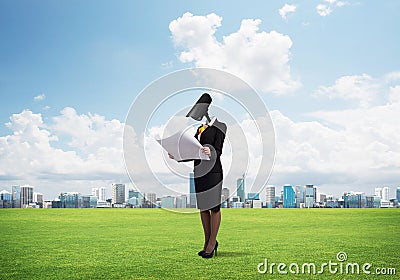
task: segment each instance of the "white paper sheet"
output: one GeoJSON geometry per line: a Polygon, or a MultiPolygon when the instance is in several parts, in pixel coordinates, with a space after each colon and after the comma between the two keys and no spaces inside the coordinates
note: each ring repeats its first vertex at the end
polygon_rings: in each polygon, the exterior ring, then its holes
{"type": "Polygon", "coordinates": [[[190,130],[185,130],[176,133],[166,138],[162,139],[156,139],[157,142],[169,153],[175,157],[173,158],[177,161],[195,159],[210,160],[208,156],[201,151],[202,146],[198,140],[192,135],[190,130]]]}

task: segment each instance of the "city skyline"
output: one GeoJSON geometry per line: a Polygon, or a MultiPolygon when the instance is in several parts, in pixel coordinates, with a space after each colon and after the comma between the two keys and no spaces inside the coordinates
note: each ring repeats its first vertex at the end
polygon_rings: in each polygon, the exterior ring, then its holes
{"type": "MultiPolygon", "coordinates": [[[[304,204],[303,208],[310,208],[316,202],[320,202],[322,197],[336,200],[346,194],[362,194],[368,196],[376,196],[387,202],[394,199],[400,202],[400,187],[395,188],[394,193],[390,192],[390,187],[375,187],[374,194],[349,190],[339,195],[327,194],[319,191],[317,192],[318,187],[311,184],[305,185],[294,185],[286,184],[279,186],[267,185],[257,193],[247,192],[242,188],[245,184],[243,184],[245,177],[237,178],[237,185],[235,191],[231,192],[226,186],[222,190],[221,201],[244,202],[248,200],[260,200],[264,204],[265,208],[270,208],[271,204],[276,204],[279,200],[282,204],[283,208],[301,208],[300,203],[304,204]],[[301,202],[297,200],[298,197],[305,197],[301,202]]],[[[167,195],[157,196],[157,193],[144,193],[132,188],[126,188],[126,184],[114,183],[110,186],[111,194],[109,198],[105,195],[107,187],[92,188],[89,196],[94,196],[103,205],[108,200],[117,205],[127,204],[138,205],[145,199],[155,205],[156,200],[164,203],[169,206],[164,208],[175,208],[170,206],[172,200],[184,199],[184,202],[180,200],[181,205],[185,205],[185,207],[175,207],[178,208],[196,208],[196,199],[194,191],[193,176],[189,180],[188,192],[177,195],[167,195]]],[[[4,189],[0,191],[1,197],[5,197],[13,200],[13,208],[15,203],[20,206],[27,205],[31,202],[46,201],[52,201],[48,198],[44,198],[42,193],[34,192],[34,186],[28,185],[12,186],[11,193],[4,189]]],[[[88,193],[73,192],[62,192],[54,199],[59,200],[60,196],[68,194],[88,196],[88,193]]],[[[175,205],[179,205],[177,201],[175,205]]]]}
{"type": "MultiPolygon", "coordinates": [[[[85,1],[78,6],[73,3],[58,4],[44,1],[25,6],[13,1],[0,2],[0,17],[5,21],[0,27],[3,39],[0,49],[0,96],[0,188],[5,189],[15,185],[31,184],[46,197],[56,196],[60,191],[81,191],[120,182],[132,187],[124,165],[123,136],[126,115],[133,101],[146,86],[156,79],[171,72],[193,67],[211,67],[229,72],[248,82],[259,94],[269,110],[276,134],[276,151],[275,164],[268,184],[281,185],[291,182],[303,185],[314,183],[325,193],[339,194],[349,189],[370,193],[379,186],[395,187],[399,184],[400,144],[397,121],[400,117],[400,62],[398,52],[399,38],[397,34],[399,2],[394,0],[384,1],[358,1],[318,0],[293,3],[284,1],[257,1],[232,5],[229,1],[187,2],[172,0],[154,5],[149,2],[126,2],[115,4],[100,1],[99,6],[85,1]]],[[[149,141],[146,162],[153,158],[157,159],[152,168],[159,179],[179,190],[187,190],[187,178],[180,178],[173,174],[160,159],[163,154],[152,140],[155,133],[163,133],[163,126],[171,116],[171,111],[161,107],[156,118],[152,119],[145,138],[131,141],[149,141]]],[[[224,108],[233,115],[237,109],[227,99],[213,93],[213,106],[224,108]]],[[[254,131],[250,128],[248,115],[240,112],[237,123],[245,134],[254,139],[254,131]]],[[[248,142],[251,163],[258,161],[262,153],[253,142],[248,142]]],[[[226,147],[222,156],[224,172],[229,172],[229,151],[226,147]]],[[[257,169],[236,171],[247,174],[246,185],[251,185],[257,169]]],[[[225,178],[226,185],[233,189],[237,183],[236,172],[234,177],[225,178]]],[[[235,129],[228,127],[228,135],[232,139],[238,135],[235,129]]],[[[181,99],[173,104],[185,104],[181,99]]],[[[137,174],[144,177],[152,174],[137,174]]]]}

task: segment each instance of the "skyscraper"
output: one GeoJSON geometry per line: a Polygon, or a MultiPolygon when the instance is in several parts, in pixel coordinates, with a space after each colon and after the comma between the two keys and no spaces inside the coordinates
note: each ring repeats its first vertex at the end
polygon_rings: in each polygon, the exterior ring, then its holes
{"type": "Polygon", "coordinates": [[[375,196],[380,196],[378,197],[382,198],[382,188],[377,187],[376,189],[375,187],[375,196]]]}
{"type": "Polygon", "coordinates": [[[12,207],[15,208],[21,208],[21,187],[19,186],[12,186],[12,207]]]}
{"type": "Polygon", "coordinates": [[[296,203],[296,208],[300,208],[303,203],[304,205],[304,186],[297,185],[295,188],[296,190],[296,199],[295,197],[296,203]]]}
{"type": "Polygon", "coordinates": [[[161,208],[174,208],[175,204],[175,198],[172,196],[166,196],[161,198],[161,208]]]}
{"type": "Polygon", "coordinates": [[[97,196],[95,197],[99,198],[99,188],[92,188],[92,196],[97,196]]]}
{"type": "Polygon", "coordinates": [[[151,207],[153,208],[156,202],[156,193],[147,193],[146,196],[147,200],[151,203],[151,207]]]}
{"type": "Polygon", "coordinates": [[[223,188],[221,194],[221,199],[222,203],[225,202],[226,202],[226,207],[229,207],[229,202],[230,192],[228,188],[223,188]]]}
{"type": "Polygon", "coordinates": [[[382,190],[382,200],[387,201],[389,201],[390,197],[389,199],[389,187],[383,187],[382,190]]]}
{"type": "Polygon", "coordinates": [[[112,203],[115,204],[123,204],[125,201],[125,184],[112,184],[112,203]]]}
{"type": "Polygon", "coordinates": [[[190,193],[189,202],[190,208],[196,208],[196,198],[195,187],[194,174],[192,171],[189,175],[189,188],[190,193]]]}
{"type": "Polygon", "coordinates": [[[266,204],[267,208],[274,208],[275,206],[275,187],[273,186],[267,186],[266,189],[266,204]]]}
{"type": "Polygon", "coordinates": [[[294,191],[292,186],[290,185],[284,185],[283,190],[283,207],[286,208],[294,208],[295,206],[295,191],[294,191]]]}
{"type": "Polygon", "coordinates": [[[240,197],[240,202],[244,202],[245,200],[245,178],[243,174],[243,177],[238,179],[237,180],[237,196],[240,197]]]}
{"type": "Polygon", "coordinates": [[[396,194],[397,202],[400,203],[400,187],[397,187],[396,194]]]}
{"type": "Polygon", "coordinates": [[[186,208],[187,204],[187,197],[186,195],[182,195],[177,197],[176,198],[176,208],[186,208]]]}
{"type": "Polygon", "coordinates": [[[98,190],[98,201],[102,201],[100,202],[106,201],[106,193],[105,195],[106,188],[104,187],[100,187],[98,190]]]}
{"type": "Polygon", "coordinates": [[[33,187],[28,185],[23,185],[25,186],[21,186],[21,207],[27,207],[29,204],[33,202],[33,187]]]}
{"type": "Polygon", "coordinates": [[[305,194],[305,206],[306,208],[310,208],[314,207],[315,199],[317,198],[315,197],[316,191],[316,187],[315,189],[313,185],[306,185],[305,194]]]}

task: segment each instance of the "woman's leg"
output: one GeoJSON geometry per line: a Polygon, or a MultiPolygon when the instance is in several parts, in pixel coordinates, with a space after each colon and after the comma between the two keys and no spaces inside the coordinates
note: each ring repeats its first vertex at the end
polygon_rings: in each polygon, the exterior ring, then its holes
{"type": "Polygon", "coordinates": [[[200,211],[200,214],[203,228],[205,241],[204,244],[203,250],[206,250],[210,238],[211,232],[211,218],[209,209],[204,211],[200,211]]]}
{"type": "Polygon", "coordinates": [[[220,226],[221,218],[221,212],[218,208],[218,211],[211,211],[211,232],[209,240],[207,245],[206,252],[209,253],[213,251],[216,244],[216,240],[218,232],[220,226]]]}

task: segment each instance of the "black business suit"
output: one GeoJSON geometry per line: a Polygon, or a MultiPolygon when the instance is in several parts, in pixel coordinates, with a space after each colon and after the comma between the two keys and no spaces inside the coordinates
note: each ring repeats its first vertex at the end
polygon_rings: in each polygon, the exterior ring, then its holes
{"type": "Polygon", "coordinates": [[[199,128],[194,136],[198,139],[202,145],[210,148],[211,152],[210,160],[194,160],[194,169],[195,185],[197,204],[198,209],[203,210],[210,210],[217,211],[220,209],[223,175],[223,171],[220,159],[227,128],[225,124],[216,120],[215,120],[213,124],[208,126],[200,135],[200,140],[199,137],[199,128]]]}

